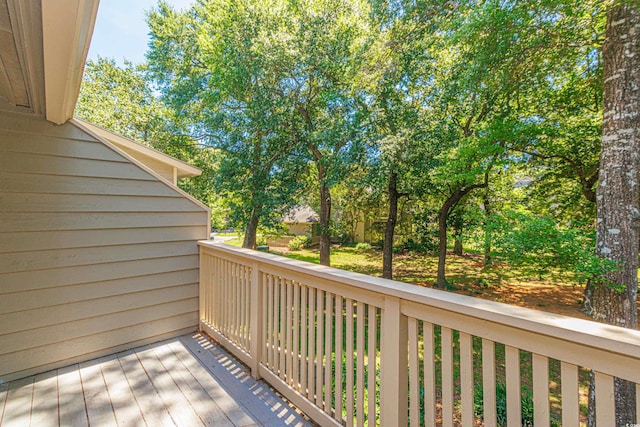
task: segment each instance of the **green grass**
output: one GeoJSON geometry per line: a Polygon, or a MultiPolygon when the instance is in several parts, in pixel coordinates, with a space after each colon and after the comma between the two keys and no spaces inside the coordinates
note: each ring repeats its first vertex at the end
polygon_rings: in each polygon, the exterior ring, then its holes
{"type": "MultiPolygon", "coordinates": [[[[343,246],[336,248],[331,248],[331,266],[333,267],[375,276],[381,274],[382,257],[381,252],[373,250],[362,251],[350,246],[343,246]]],[[[286,256],[291,258],[314,263],[319,264],[320,260],[318,250],[314,248],[302,249],[298,251],[290,251],[285,254],[275,251],[271,252],[286,256]]]]}
{"type": "MultiPolygon", "coordinates": [[[[463,256],[448,256],[446,267],[447,280],[452,284],[454,289],[463,288],[471,288],[472,293],[478,292],[477,287],[481,288],[489,286],[501,286],[504,282],[535,283],[552,283],[560,285],[567,285],[572,284],[573,278],[571,274],[557,270],[551,271],[542,281],[536,277],[530,277],[521,270],[512,267],[498,266],[491,268],[484,268],[481,256],[474,254],[470,254],[463,256]]],[[[430,254],[424,254],[411,253],[394,255],[394,279],[409,283],[431,286],[436,280],[438,256],[430,254]]],[[[374,276],[381,276],[382,270],[382,252],[375,249],[359,250],[354,246],[342,246],[331,248],[331,266],[374,276]]],[[[271,252],[291,258],[314,263],[319,263],[319,253],[316,248],[298,250],[285,253],[273,251],[271,252]]]]}
{"type": "Polygon", "coordinates": [[[242,237],[242,233],[236,232],[231,232],[229,233],[215,233],[216,236],[227,237],[236,237],[240,238],[242,237]]]}
{"type": "Polygon", "coordinates": [[[231,239],[224,242],[225,244],[238,247],[242,247],[243,242],[243,238],[242,236],[231,239]]]}
{"type": "MultiPolygon", "coordinates": [[[[551,271],[542,279],[522,269],[500,264],[488,268],[484,267],[482,255],[466,253],[464,256],[448,255],[446,265],[447,290],[465,295],[577,317],[588,318],[580,311],[583,292],[582,287],[577,285],[572,274],[558,270],[551,271]]],[[[435,254],[411,253],[395,254],[393,262],[393,279],[425,287],[434,287],[436,281],[438,258],[435,254]]],[[[371,248],[365,249],[350,245],[331,247],[331,266],[337,268],[378,277],[382,276],[382,251],[371,248]]],[[[271,250],[272,253],[303,261],[319,264],[319,252],[317,247],[295,251],[283,251],[271,250]]],[[[242,246],[242,237],[225,242],[234,246],[242,246]]]]}

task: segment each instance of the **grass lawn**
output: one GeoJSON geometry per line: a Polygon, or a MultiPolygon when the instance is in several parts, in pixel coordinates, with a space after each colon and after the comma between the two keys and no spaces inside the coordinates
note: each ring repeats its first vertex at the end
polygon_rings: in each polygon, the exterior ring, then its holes
{"type": "Polygon", "coordinates": [[[243,242],[243,236],[240,236],[236,234],[219,234],[219,236],[226,237],[236,236],[235,238],[225,241],[224,243],[232,246],[241,247],[243,242]]]}
{"type": "MultiPolygon", "coordinates": [[[[490,268],[485,268],[480,255],[470,254],[459,256],[449,253],[447,258],[446,275],[450,285],[448,290],[457,293],[510,304],[586,319],[590,318],[580,311],[584,287],[576,284],[570,274],[557,271],[550,272],[547,276],[540,278],[530,272],[504,265],[497,265],[490,268]]],[[[394,255],[394,279],[400,281],[426,287],[433,287],[436,280],[437,264],[437,255],[408,253],[394,255]]],[[[333,246],[331,252],[331,266],[338,268],[374,276],[381,276],[382,268],[382,252],[376,249],[360,250],[353,246],[333,246]]],[[[286,248],[271,248],[271,253],[282,255],[295,259],[319,264],[319,252],[315,248],[290,251],[286,248]]],[[[236,246],[241,246],[242,238],[224,242],[236,246]]]]}

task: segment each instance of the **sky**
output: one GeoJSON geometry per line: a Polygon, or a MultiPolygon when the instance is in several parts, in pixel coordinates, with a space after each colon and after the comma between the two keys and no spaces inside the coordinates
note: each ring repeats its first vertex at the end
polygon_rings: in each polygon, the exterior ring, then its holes
{"type": "MultiPolygon", "coordinates": [[[[137,64],[143,62],[148,43],[148,27],[146,23],[146,12],[157,5],[158,0],[100,0],[93,36],[87,58],[96,60],[98,56],[113,58],[117,64],[122,65],[125,59],[137,64]]],[[[177,9],[187,9],[195,0],[166,0],[177,9]]]]}

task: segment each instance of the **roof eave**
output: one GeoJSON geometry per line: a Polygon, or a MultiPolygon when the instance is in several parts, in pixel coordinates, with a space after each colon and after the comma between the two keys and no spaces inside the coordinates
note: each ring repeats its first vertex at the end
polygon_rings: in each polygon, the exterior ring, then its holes
{"type": "Polygon", "coordinates": [[[99,0],[48,0],[42,2],[43,53],[44,65],[45,105],[45,116],[47,120],[57,124],[63,124],[72,118],[80,89],[86,59],[95,22],[99,0]]]}
{"type": "Polygon", "coordinates": [[[141,144],[123,136],[76,117],[73,120],[80,125],[88,128],[93,132],[103,138],[118,146],[124,147],[166,164],[177,169],[177,178],[193,177],[201,175],[202,170],[183,161],[154,149],[141,144]]]}

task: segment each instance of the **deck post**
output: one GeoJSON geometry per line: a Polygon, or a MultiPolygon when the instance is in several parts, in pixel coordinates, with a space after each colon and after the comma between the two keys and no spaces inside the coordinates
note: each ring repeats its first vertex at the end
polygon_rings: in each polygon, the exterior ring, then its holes
{"type": "Polygon", "coordinates": [[[199,304],[198,325],[198,329],[201,333],[203,330],[202,324],[205,317],[205,313],[207,300],[206,296],[207,292],[208,281],[210,276],[209,263],[204,260],[206,255],[205,255],[203,247],[199,247],[199,291],[198,296],[199,304]]]}
{"type": "Polygon", "coordinates": [[[249,312],[250,318],[250,344],[251,366],[250,366],[252,378],[256,379],[260,378],[259,368],[262,357],[262,352],[264,345],[263,339],[265,326],[262,322],[263,318],[263,302],[264,298],[259,265],[258,261],[251,264],[250,308],[249,312]]]}
{"type": "Polygon", "coordinates": [[[408,421],[407,417],[408,399],[408,318],[401,313],[400,306],[400,299],[396,297],[386,296],[382,315],[381,334],[381,386],[380,416],[382,426],[406,426],[408,421]]]}

